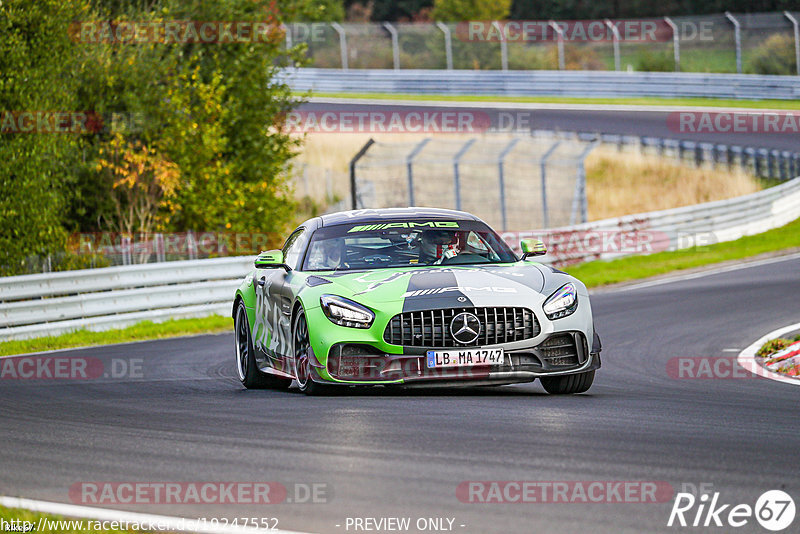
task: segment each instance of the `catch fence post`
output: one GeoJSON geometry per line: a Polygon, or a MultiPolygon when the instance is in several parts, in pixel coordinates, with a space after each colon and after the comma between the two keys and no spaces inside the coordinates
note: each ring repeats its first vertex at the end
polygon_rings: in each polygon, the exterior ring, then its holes
{"type": "Polygon", "coordinates": [[[507,219],[506,196],[504,170],[504,160],[505,158],[519,141],[519,138],[514,138],[503,148],[498,157],[499,196],[501,213],[502,227],[503,232],[508,230],[507,219]]]}
{"type": "Polygon", "coordinates": [[[618,29],[614,23],[610,19],[605,19],[605,23],[612,32],[612,40],[614,53],[615,67],[615,71],[620,71],[621,69],[620,47],[619,43],[620,39],[620,34],[618,29]]]}
{"type": "Polygon", "coordinates": [[[453,159],[454,177],[454,186],[456,210],[461,210],[460,178],[459,165],[461,157],[463,156],[476,141],[476,139],[469,139],[455,155],[453,159]]]}
{"type": "Polygon", "coordinates": [[[670,17],[664,17],[664,20],[671,29],[673,33],[673,44],[674,66],[674,70],[679,73],[680,69],[680,57],[679,30],[677,26],[670,17]]]}
{"type": "Polygon", "coordinates": [[[544,154],[540,162],[541,193],[543,220],[543,228],[549,228],[549,213],[547,193],[547,188],[546,167],[548,159],[561,143],[558,139],[544,154]]]}
{"type": "Polygon", "coordinates": [[[396,28],[388,22],[383,22],[383,27],[389,31],[391,36],[392,43],[393,57],[393,69],[398,71],[400,67],[399,44],[398,33],[396,28]]]}
{"type": "Polygon", "coordinates": [[[726,11],[725,16],[734,26],[735,43],[736,59],[737,69],[737,73],[742,74],[742,62],[741,39],[740,23],[730,12],[726,11]]]}
{"type": "Polygon", "coordinates": [[[436,22],[436,26],[444,33],[445,39],[445,43],[446,65],[447,70],[453,70],[452,42],[451,38],[451,34],[450,30],[448,26],[442,22],[436,22]]]}
{"type": "Polygon", "coordinates": [[[564,40],[564,33],[562,28],[554,21],[550,20],[548,24],[555,32],[557,36],[557,46],[558,60],[559,70],[565,70],[565,63],[564,40]]]}
{"type": "Polygon", "coordinates": [[[364,156],[371,146],[375,143],[374,139],[370,138],[351,160],[349,165],[350,173],[351,197],[351,205],[353,210],[358,209],[358,195],[356,179],[356,163],[364,156]]]}
{"type": "Polygon", "coordinates": [[[340,42],[340,48],[341,66],[342,70],[348,70],[348,52],[347,47],[346,34],[345,30],[343,26],[337,22],[331,22],[331,27],[338,33],[340,42]]]}
{"type": "Polygon", "coordinates": [[[422,149],[430,142],[431,138],[425,138],[415,146],[406,158],[407,176],[407,182],[409,201],[409,206],[415,206],[414,190],[413,167],[413,161],[422,149]]]}

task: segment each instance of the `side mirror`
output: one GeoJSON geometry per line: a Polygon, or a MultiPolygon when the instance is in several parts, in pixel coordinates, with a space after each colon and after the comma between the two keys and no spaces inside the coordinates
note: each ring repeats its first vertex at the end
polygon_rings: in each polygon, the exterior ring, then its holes
{"type": "Polygon", "coordinates": [[[270,251],[265,251],[260,253],[255,260],[254,264],[257,269],[286,268],[284,269],[290,270],[284,262],[283,254],[281,250],[272,250],[270,251]]]}
{"type": "Polygon", "coordinates": [[[541,240],[537,239],[524,239],[520,241],[520,246],[523,253],[522,259],[525,259],[529,256],[538,256],[545,255],[547,251],[545,244],[541,240]]]}

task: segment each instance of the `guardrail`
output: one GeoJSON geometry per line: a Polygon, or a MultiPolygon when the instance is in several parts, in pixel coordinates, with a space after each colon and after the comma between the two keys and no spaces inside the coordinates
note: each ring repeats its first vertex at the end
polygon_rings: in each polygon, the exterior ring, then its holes
{"type": "Polygon", "coordinates": [[[230,314],[233,293],[243,278],[253,267],[253,256],[233,257],[114,267],[17,276],[0,278],[0,340],[21,339],[49,335],[56,335],[82,328],[98,330],[128,326],[146,320],[157,321],[174,318],[200,317],[215,314],[230,314]]]}
{"type": "Polygon", "coordinates": [[[786,224],[800,217],[800,177],[759,192],[730,199],[659,211],[625,216],[554,229],[502,233],[502,238],[517,251],[520,239],[533,237],[543,239],[548,246],[548,255],[543,257],[544,262],[573,263],[598,259],[611,259],[628,255],[705,246],[763,232],[786,224]]]}
{"type": "Polygon", "coordinates": [[[301,68],[281,72],[279,77],[295,91],[313,91],[323,93],[394,93],[419,94],[602,97],[656,97],[679,98],[703,97],[727,99],[771,99],[794,100],[800,98],[800,79],[796,76],[756,75],[697,73],[579,71],[540,71],[409,70],[375,69],[343,70],[337,69],[301,68]]]}
{"type": "MultiPolygon", "coordinates": [[[[124,327],[145,320],[159,321],[172,318],[199,317],[215,314],[227,315],[231,308],[233,292],[252,265],[253,256],[171,262],[0,278],[0,341],[59,334],[83,328],[94,330],[124,327]]],[[[503,233],[502,237],[516,249],[521,238],[539,237],[548,244],[549,252],[542,261],[567,263],[707,245],[761,232],[784,225],[800,217],[800,177],[748,196],[661,211],[626,216],[553,229],[503,233]]]]}

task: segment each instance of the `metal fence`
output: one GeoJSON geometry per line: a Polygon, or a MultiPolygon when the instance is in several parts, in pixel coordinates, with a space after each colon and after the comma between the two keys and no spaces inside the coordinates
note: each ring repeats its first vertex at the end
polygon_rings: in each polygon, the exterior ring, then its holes
{"type": "Polygon", "coordinates": [[[317,204],[329,212],[349,209],[349,202],[343,195],[349,188],[349,176],[344,173],[338,172],[328,167],[323,167],[306,163],[301,163],[293,168],[289,176],[289,181],[294,192],[295,197],[301,201],[306,199],[317,204]]]}
{"type": "Polygon", "coordinates": [[[449,69],[552,70],[558,69],[711,72],[748,72],[779,73],[759,71],[758,57],[770,51],[787,49],[793,73],[800,73],[800,37],[797,26],[800,12],[725,14],[625,20],[563,21],[469,21],[457,23],[293,23],[286,26],[287,46],[305,42],[311,66],[321,68],[362,69],[449,69]],[[771,38],[771,49],[764,43],[771,38]]]}
{"type": "Polygon", "coordinates": [[[695,248],[702,250],[709,245],[733,240],[783,226],[800,217],[800,176],[774,187],[751,194],[724,200],[653,212],[629,215],[559,228],[503,233],[502,238],[518,251],[520,239],[535,237],[543,240],[548,247],[548,254],[539,261],[562,265],[600,259],[611,259],[629,255],[695,248]]]}
{"type": "Polygon", "coordinates": [[[753,146],[735,145],[646,136],[638,136],[585,132],[570,132],[536,131],[531,135],[547,138],[557,138],[587,142],[596,142],[617,147],[620,151],[634,149],[642,153],[674,158],[683,164],[691,164],[699,167],[704,165],[719,168],[728,168],[739,167],[744,172],[760,178],[781,181],[786,181],[800,175],[800,152],[796,152],[753,146]]]}
{"type": "MultiPolygon", "coordinates": [[[[784,181],[800,175],[800,153],[755,146],[732,145],[676,139],[587,132],[533,131],[517,137],[500,134],[458,140],[429,138],[406,143],[374,143],[354,162],[352,176],[326,168],[305,164],[297,166],[290,178],[299,202],[310,202],[314,212],[333,212],[352,208],[421,205],[448,207],[474,212],[501,230],[556,227],[587,221],[584,160],[592,146],[598,144],[676,159],[682,164],[723,168],[739,167],[746,173],[771,180],[784,181]]],[[[80,268],[167,262],[249,254],[274,246],[274,237],[255,231],[246,233],[197,232],[138,234],[131,236],[104,232],[75,234],[70,246],[71,254],[82,259],[80,268]]],[[[29,259],[29,273],[63,270],[64,253],[29,259]]]]}
{"type": "Polygon", "coordinates": [[[684,140],[582,132],[531,131],[530,135],[510,137],[500,136],[453,140],[429,138],[407,143],[368,142],[351,164],[351,200],[353,209],[416,206],[446,207],[475,213],[496,228],[504,230],[523,228],[548,228],[585,223],[587,218],[585,159],[596,144],[616,146],[619,150],[637,150],[643,153],[678,159],[681,164],[729,168],[738,167],[748,174],[767,179],[786,181],[800,174],[800,153],[758,147],[730,145],[684,140]]]}
{"type": "Polygon", "coordinates": [[[351,186],[353,209],[413,206],[445,207],[475,213],[497,229],[545,227],[573,224],[587,221],[584,160],[596,143],[577,139],[547,139],[529,136],[497,136],[454,140],[428,137],[419,141],[404,143],[370,142],[354,160],[351,186]]]}

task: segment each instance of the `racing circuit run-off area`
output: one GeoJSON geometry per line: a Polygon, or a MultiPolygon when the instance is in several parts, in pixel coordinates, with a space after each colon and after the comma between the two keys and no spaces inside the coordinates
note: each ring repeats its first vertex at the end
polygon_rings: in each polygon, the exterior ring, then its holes
{"type": "Polygon", "coordinates": [[[0,526],[0,533],[44,534],[506,534],[799,533],[800,367],[800,5],[778,0],[711,2],[463,0],[212,0],[182,1],[0,0],[0,526]]]}

